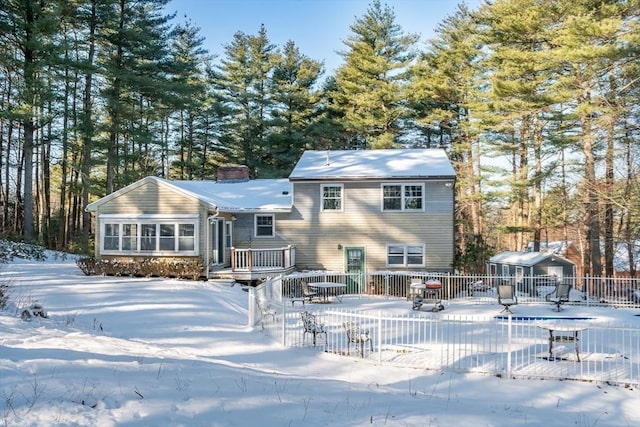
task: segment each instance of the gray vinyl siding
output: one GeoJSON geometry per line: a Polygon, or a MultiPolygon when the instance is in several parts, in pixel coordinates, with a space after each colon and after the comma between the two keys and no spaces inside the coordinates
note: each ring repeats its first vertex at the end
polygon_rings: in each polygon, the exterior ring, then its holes
{"type": "Polygon", "coordinates": [[[101,205],[96,212],[97,223],[95,229],[95,253],[99,254],[101,237],[100,215],[105,214],[128,214],[132,215],[151,214],[176,215],[181,214],[199,214],[199,251],[201,258],[205,252],[208,211],[205,206],[195,198],[174,190],[163,185],[159,185],[152,180],[138,187],[116,197],[101,205]]]}
{"type": "Polygon", "coordinates": [[[256,249],[266,249],[284,247],[290,244],[282,234],[282,227],[283,221],[290,215],[287,213],[280,213],[276,214],[270,213],[264,213],[264,215],[274,215],[275,225],[275,237],[256,237],[254,234],[254,221],[255,213],[237,213],[234,225],[234,247],[241,249],[251,248],[256,249]]]}
{"type": "MultiPolygon", "coordinates": [[[[299,269],[325,269],[342,271],[344,267],[344,249],[338,249],[338,245],[345,247],[364,247],[366,252],[367,269],[372,270],[386,269],[386,244],[425,244],[426,264],[423,268],[431,270],[450,270],[453,257],[453,202],[450,189],[445,187],[443,181],[425,182],[425,212],[382,212],[381,207],[381,183],[395,183],[391,181],[348,182],[340,182],[344,187],[343,200],[344,204],[342,212],[321,211],[320,182],[294,182],[294,208],[288,219],[280,219],[277,224],[279,234],[283,241],[296,245],[296,262],[299,269]]],[[[419,183],[419,181],[398,181],[398,183],[419,183]]]]}

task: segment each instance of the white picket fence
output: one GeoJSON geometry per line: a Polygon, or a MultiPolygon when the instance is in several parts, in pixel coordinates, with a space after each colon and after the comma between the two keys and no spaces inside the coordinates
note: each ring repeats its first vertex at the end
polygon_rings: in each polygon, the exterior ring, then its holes
{"type": "MultiPolygon", "coordinates": [[[[381,312],[375,313],[338,309],[335,305],[309,304],[294,304],[282,295],[280,279],[276,278],[249,290],[249,326],[260,325],[264,333],[287,347],[302,347],[343,356],[360,357],[360,346],[348,343],[344,322],[353,322],[369,333],[371,340],[363,346],[363,358],[375,363],[427,369],[472,372],[511,378],[533,378],[581,380],[640,386],[640,328],[636,325],[625,325],[586,320],[580,322],[587,328],[578,334],[578,355],[573,342],[554,342],[551,358],[549,354],[549,332],[539,326],[544,322],[522,319],[510,315],[500,318],[481,316],[454,316],[443,313],[416,313],[398,315],[381,312]],[[327,333],[318,335],[314,348],[312,336],[303,333],[301,314],[303,310],[311,311],[327,333]]],[[[555,320],[555,326],[562,325],[564,321],[555,320]]],[[[566,320],[567,326],[576,322],[566,320]]]]}

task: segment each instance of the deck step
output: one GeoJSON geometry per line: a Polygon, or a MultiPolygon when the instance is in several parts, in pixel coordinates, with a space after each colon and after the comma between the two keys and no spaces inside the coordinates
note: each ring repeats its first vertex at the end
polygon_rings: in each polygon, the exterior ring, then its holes
{"type": "Polygon", "coordinates": [[[215,285],[219,285],[232,287],[237,283],[234,279],[230,278],[220,278],[218,279],[209,279],[208,282],[215,285]]]}

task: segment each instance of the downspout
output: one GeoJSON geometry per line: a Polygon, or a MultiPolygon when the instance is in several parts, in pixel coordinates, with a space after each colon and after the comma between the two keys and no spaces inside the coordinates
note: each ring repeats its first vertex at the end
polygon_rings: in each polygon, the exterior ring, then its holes
{"type": "Polygon", "coordinates": [[[210,268],[210,258],[209,260],[210,255],[211,227],[213,220],[219,216],[219,211],[217,205],[215,208],[216,211],[215,214],[207,217],[207,223],[206,221],[207,226],[206,235],[205,249],[206,253],[205,257],[206,269],[206,275],[207,279],[209,278],[210,268]]]}

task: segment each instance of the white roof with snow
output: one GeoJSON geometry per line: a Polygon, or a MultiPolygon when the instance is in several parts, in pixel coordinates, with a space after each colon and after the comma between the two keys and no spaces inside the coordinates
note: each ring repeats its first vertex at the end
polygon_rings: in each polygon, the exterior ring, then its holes
{"type": "Polygon", "coordinates": [[[284,211],[289,211],[292,206],[292,186],[288,179],[259,179],[242,182],[194,181],[166,181],[167,183],[195,196],[199,199],[216,206],[218,210],[227,212],[284,211]]]}
{"type": "Polygon", "coordinates": [[[267,212],[290,211],[292,207],[292,185],[288,179],[262,179],[238,182],[196,181],[172,181],[157,177],[148,176],[87,205],[86,211],[96,211],[99,206],[119,196],[135,189],[149,182],[155,182],[159,185],[167,186],[184,194],[195,198],[222,212],[267,212]]]}
{"type": "Polygon", "coordinates": [[[381,149],[379,150],[365,150],[305,151],[289,177],[292,180],[354,179],[381,179],[398,178],[402,179],[421,178],[434,178],[455,179],[455,172],[444,150],[440,149],[381,149]]]}

